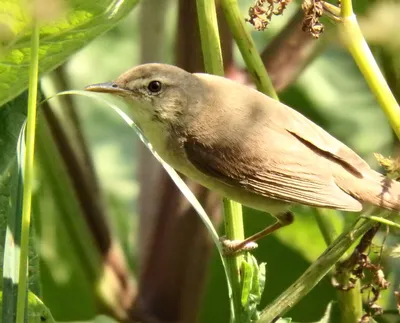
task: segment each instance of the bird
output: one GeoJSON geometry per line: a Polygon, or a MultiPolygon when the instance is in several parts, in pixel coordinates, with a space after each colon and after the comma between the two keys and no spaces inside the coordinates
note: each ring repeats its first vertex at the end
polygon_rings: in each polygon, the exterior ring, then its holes
{"type": "Polygon", "coordinates": [[[269,213],[276,218],[277,222],[231,247],[234,252],[243,249],[246,245],[293,222],[292,205],[301,205],[355,212],[360,212],[368,206],[374,206],[396,212],[400,210],[400,183],[388,178],[372,169],[358,154],[300,113],[288,106],[252,88],[220,76],[202,73],[191,73],[172,65],[156,63],[149,63],[134,67],[121,75],[114,81],[86,86],[85,90],[121,96],[129,106],[133,118],[160,157],[174,169],[220,195],[249,207],[269,213]]]}

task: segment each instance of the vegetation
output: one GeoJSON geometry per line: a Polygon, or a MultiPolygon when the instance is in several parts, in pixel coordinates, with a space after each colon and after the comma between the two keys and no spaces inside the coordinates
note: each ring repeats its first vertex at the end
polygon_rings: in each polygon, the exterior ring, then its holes
{"type": "MultiPolygon", "coordinates": [[[[400,124],[398,101],[400,94],[398,37],[400,2],[386,0],[370,2],[342,0],[341,5],[320,1],[256,0],[181,0],[177,1],[135,0],[37,0],[26,3],[16,0],[0,0],[0,242],[2,322],[51,322],[56,321],[197,322],[397,322],[399,318],[398,217],[373,212],[363,215],[301,207],[294,208],[295,222],[259,242],[259,247],[250,253],[221,259],[216,233],[207,223],[200,208],[191,206],[190,191],[177,185],[179,181],[166,164],[168,175],[131,128],[109,107],[115,105],[129,113],[121,101],[107,97],[108,103],[72,93],[43,100],[65,90],[81,90],[86,85],[114,79],[122,72],[139,63],[155,61],[174,64],[192,72],[204,71],[225,76],[247,84],[295,108],[354,149],[372,165],[398,179],[398,162],[383,156],[396,156],[400,124]]],[[[274,221],[270,216],[219,197],[194,183],[185,180],[205,210],[218,233],[230,239],[243,239],[274,221]]]]}

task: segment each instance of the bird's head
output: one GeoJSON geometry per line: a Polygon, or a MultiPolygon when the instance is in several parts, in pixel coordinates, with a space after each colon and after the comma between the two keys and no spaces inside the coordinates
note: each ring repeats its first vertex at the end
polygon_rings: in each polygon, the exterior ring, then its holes
{"type": "Polygon", "coordinates": [[[107,93],[123,97],[127,102],[135,105],[131,112],[134,118],[139,124],[149,121],[156,121],[166,123],[176,123],[180,116],[185,113],[189,103],[193,97],[193,93],[196,93],[201,85],[197,77],[177,67],[171,65],[152,63],[137,66],[120,75],[115,81],[90,85],[84,89],[88,91],[107,93]]]}

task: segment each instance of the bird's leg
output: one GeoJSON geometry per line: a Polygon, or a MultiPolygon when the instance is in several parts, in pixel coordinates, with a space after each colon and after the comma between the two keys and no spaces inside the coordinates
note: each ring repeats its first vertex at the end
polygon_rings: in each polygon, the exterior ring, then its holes
{"type": "Polygon", "coordinates": [[[223,246],[224,250],[224,255],[229,256],[234,255],[241,252],[253,250],[253,249],[257,248],[257,244],[254,242],[276,231],[277,230],[290,224],[294,221],[294,215],[289,211],[284,213],[277,216],[278,221],[275,223],[267,227],[263,230],[245,239],[240,241],[236,240],[228,240],[223,237],[220,240],[223,246]]]}

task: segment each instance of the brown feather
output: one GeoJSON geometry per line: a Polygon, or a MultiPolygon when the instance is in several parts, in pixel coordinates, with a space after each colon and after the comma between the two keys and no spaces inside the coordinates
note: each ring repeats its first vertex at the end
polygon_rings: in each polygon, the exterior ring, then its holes
{"type": "MultiPolygon", "coordinates": [[[[287,202],[352,211],[361,211],[363,201],[390,208],[400,207],[399,202],[387,197],[391,202],[379,202],[372,197],[379,194],[382,185],[375,179],[373,187],[367,192],[363,187],[368,181],[363,176],[371,177],[374,172],[364,160],[348,147],[296,111],[254,90],[249,89],[228,80],[205,74],[196,74],[207,86],[207,99],[212,105],[202,107],[202,111],[196,111],[196,121],[186,128],[184,147],[188,160],[198,169],[205,174],[217,178],[227,184],[240,187],[252,193],[287,202]],[[219,113],[226,115],[222,122],[215,117],[214,108],[218,107],[219,113]]],[[[393,186],[400,190],[400,185],[396,182],[393,186]]]]}
{"type": "Polygon", "coordinates": [[[268,165],[246,154],[241,153],[240,146],[232,150],[226,147],[212,146],[205,145],[194,138],[188,138],[184,145],[187,157],[192,164],[205,174],[219,179],[229,185],[238,186],[250,192],[269,198],[276,199],[291,203],[297,203],[320,207],[332,208],[353,211],[360,211],[362,207],[361,203],[340,189],[335,183],[332,177],[328,179],[321,174],[319,167],[311,167],[306,173],[302,171],[304,165],[301,161],[301,156],[294,161],[284,160],[280,163],[272,163],[268,165]]]}
{"type": "Polygon", "coordinates": [[[89,89],[121,95],[129,102],[140,102],[141,106],[132,110],[134,117],[160,156],[178,171],[227,197],[252,207],[276,214],[287,210],[290,203],[294,203],[352,211],[360,211],[365,202],[393,210],[400,210],[400,183],[388,179],[373,170],[353,151],[295,110],[250,88],[221,77],[204,74],[191,74],[176,67],[162,64],[146,64],[134,68],[120,76],[115,82],[91,86],[89,89]],[[156,80],[162,83],[161,92],[153,93],[148,88],[149,82],[156,80]]]}

